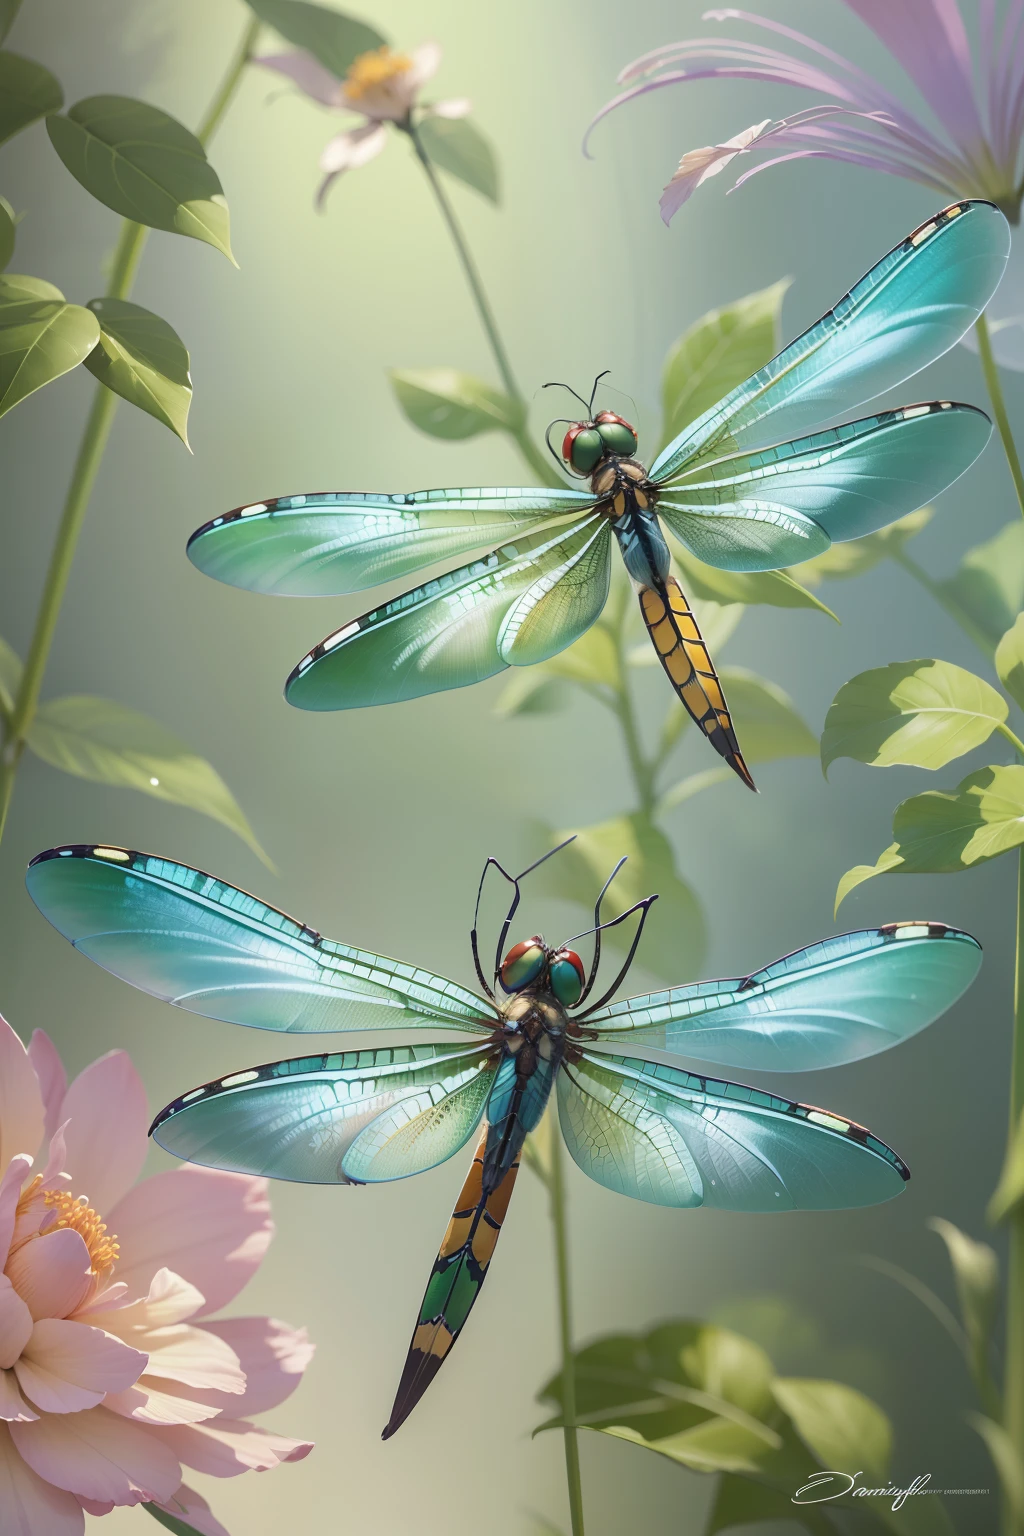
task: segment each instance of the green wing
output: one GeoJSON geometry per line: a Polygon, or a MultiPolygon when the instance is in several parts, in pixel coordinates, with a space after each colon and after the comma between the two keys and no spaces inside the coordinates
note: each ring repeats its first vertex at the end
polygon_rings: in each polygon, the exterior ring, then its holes
{"type": "Polygon", "coordinates": [[[457,984],[419,968],[334,942],[252,896],[189,866],[124,849],[76,845],[49,850],[33,860],[25,877],[30,895],[43,914],[77,949],[107,970],[149,994],[203,1016],[274,1031],[316,1033],[432,1025],[476,1032],[493,1029],[496,1016],[491,1005],[457,984]]]}
{"type": "Polygon", "coordinates": [[[988,442],[992,427],[986,414],[970,406],[936,402],[886,412],[755,453],[740,453],[682,468],[659,493],[657,511],[678,539],[705,563],[734,572],[771,570],[805,561],[824,551],[830,543],[859,538],[883,527],[940,494],[971,465],[988,442]]]}
{"type": "Polygon", "coordinates": [[[917,373],[959,341],[988,303],[1002,276],[1010,246],[1009,225],[997,208],[982,200],[954,204],[920,227],[877,263],[837,305],[767,364],[692,423],[658,456],[650,470],[652,480],[668,479],[688,461],[767,446],[799,435],[848,413],[917,373]]]}
{"type": "Polygon", "coordinates": [[[280,595],[339,595],[355,592],[410,574],[434,562],[456,558],[557,516],[579,514],[593,499],[587,492],[565,489],[495,487],[431,490],[406,494],[339,492],[286,496],[244,507],[206,523],[191,536],[187,549],[190,560],[209,577],[249,590],[280,595]]]}
{"type": "Polygon", "coordinates": [[[879,1203],[899,1193],[910,1173],[895,1153],[863,1128],[839,1116],[759,1090],[636,1059],[582,1051],[580,1061],[563,1066],[558,1078],[559,1121],[572,1157],[587,1175],[611,1190],[657,1205],[687,1208],[701,1206],[735,1211],[834,1210],[879,1203]]]}
{"type": "Polygon", "coordinates": [[[376,1182],[404,1178],[445,1162],[470,1138],[482,1116],[498,1062],[490,1043],[459,1049],[437,1044],[335,1053],[284,1061],[231,1074],[184,1095],[159,1112],[150,1131],[156,1142],[174,1155],[211,1168],[307,1183],[376,1182]]]}
{"type": "Polygon", "coordinates": [[[566,528],[542,531],[505,545],[469,565],[446,574],[349,623],[321,643],[298,664],[285,684],[288,701],[302,709],[330,710],[391,703],[478,682],[512,665],[539,660],[568,646],[597,618],[607,592],[610,526],[603,514],[591,513],[566,528]]]}

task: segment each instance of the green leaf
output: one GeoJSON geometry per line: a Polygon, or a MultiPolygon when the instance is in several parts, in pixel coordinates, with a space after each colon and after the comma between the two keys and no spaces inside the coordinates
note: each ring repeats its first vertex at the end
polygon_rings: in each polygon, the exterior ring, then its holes
{"type": "Polygon", "coordinates": [[[874,865],[862,865],[854,866],[843,875],[838,885],[834,905],[834,916],[838,913],[839,907],[851,891],[868,879],[881,874],[899,871],[902,861],[897,844],[892,844],[882,852],[874,865]]]}
{"type": "Polygon", "coordinates": [[[56,78],[40,63],[4,50],[0,55],[0,144],[35,121],[60,108],[63,102],[62,88],[56,78]]]}
{"type": "Polygon", "coordinates": [[[94,315],[83,307],[67,303],[59,290],[43,280],[26,276],[0,275],[0,416],[36,390],[74,368],[86,358],[98,341],[99,325],[94,315]]]}
{"type": "Polygon", "coordinates": [[[781,1438],[766,1426],[756,1429],[721,1418],[712,1418],[690,1429],[658,1439],[649,1439],[631,1427],[610,1425],[602,1428],[602,1433],[629,1441],[697,1472],[759,1472],[764,1452],[781,1448],[781,1438]]]}
{"type": "Polygon", "coordinates": [[[537,667],[513,669],[513,675],[502,691],[494,707],[495,714],[505,718],[521,715],[547,715],[555,713],[566,707],[569,701],[568,691],[558,679],[545,676],[537,667]]]}
{"type": "Polygon", "coordinates": [[[998,1185],[991,1198],[987,1212],[988,1220],[994,1224],[1002,1221],[1017,1209],[1024,1197],[1024,1110],[1008,1145],[1005,1159],[998,1185]]]}
{"type": "Polygon", "coordinates": [[[41,705],[28,734],[28,744],[40,758],[63,771],[100,783],[136,789],[153,797],[199,811],[224,824],[242,838],[264,862],[270,864],[241,809],[215,769],[157,721],[109,700],[88,696],[66,696],[41,705]]]}
{"type": "Polygon", "coordinates": [[[782,300],[792,280],[786,279],[704,315],[689,328],[667,354],[663,372],[663,444],[673,439],[687,426],[768,361],[778,351],[782,300]]]}
{"type": "Polygon", "coordinates": [[[1020,614],[1010,629],[1001,638],[995,650],[995,667],[1002,683],[1017,704],[1024,708],[1024,614],[1020,614]]]}
{"type": "Polygon", "coordinates": [[[98,319],[101,333],[99,342],[84,364],[106,387],[168,426],[188,447],[187,420],[192,394],[188,351],[170,325],[155,314],[133,303],[109,298],[92,299],[88,306],[98,319]]]}
{"type": "Polygon", "coordinates": [[[892,1440],[891,1425],[886,1415],[874,1402],[852,1388],[835,1381],[788,1378],[775,1378],[773,1392],[777,1402],[792,1421],[801,1439],[824,1468],[849,1474],[863,1470],[870,1478],[884,1479],[888,1469],[892,1440]]]}
{"type": "Polygon", "coordinates": [[[124,217],[150,227],[191,237],[214,246],[234,262],[230,246],[228,209],[219,180],[200,141],[175,118],[148,104],[124,96],[100,95],[78,102],[64,115],[50,115],[46,122],[51,141],[68,170],[92,196],[124,217]]]}
{"type": "Polygon", "coordinates": [[[419,120],[416,132],[429,158],[433,164],[478,192],[495,204],[500,200],[499,172],[496,157],[490,142],[468,118],[451,118],[435,115],[426,115],[419,120]]]}
{"type": "Polygon", "coordinates": [[[541,669],[548,675],[585,686],[598,687],[603,686],[615,690],[622,686],[621,670],[615,641],[608,627],[600,620],[567,649],[541,664],[541,669]]]}
{"type": "Polygon", "coordinates": [[[778,685],[745,668],[723,667],[718,670],[727,697],[746,760],[755,764],[796,756],[817,756],[818,741],[798,712],[789,695],[778,685]]]}
{"type": "Polygon", "coordinates": [[[4,40],[9,32],[19,11],[21,4],[21,0],[0,0],[0,41],[4,40]]]}
{"type": "Polygon", "coordinates": [[[995,1251],[986,1244],[971,1239],[953,1224],[941,1218],[931,1218],[927,1224],[945,1243],[953,1272],[955,1286],[964,1328],[970,1347],[969,1363],[983,1400],[995,1392],[989,1367],[989,1347],[999,1299],[999,1263],[995,1251]]]}
{"type": "Polygon", "coordinates": [[[703,563],[677,545],[675,553],[681,572],[682,583],[689,596],[720,604],[766,605],[787,608],[810,608],[818,610],[839,622],[835,613],[785,571],[742,573],[722,571],[703,563]]]}
{"type": "Polygon", "coordinates": [[[385,45],[386,39],[372,27],[343,13],[300,0],[245,0],[253,13],[288,41],[311,54],[338,79],[344,78],[356,57],[385,45]]]}
{"type": "Polygon", "coordinates": [[[18,221],[13,209],[6,199],[0,196],[0,272],[9,265],[15,250],[16,227],[18,221]]]}
{"type": "Polygon", "coordinates": [[[1018,516],[994,537],[968,551],[954,576],[938,583],[939,590],[957,609],[962,610],[982,641],[992,650],[1006,631],[1013,625],[1018,614],[1024,607],[1024,521],[1018,516]]]}
{"type": "Polygon", "coordinates": [[[934,770],[981,745],[1008,716],[1005,699],[985,681],[969,671],[942,660],[915,659],[860,673],[841,687],[829,709],[821,740],[821,760],[824,773],[837,758],[845,757],[876,766],[906,764],[934,770]]]}
{"type": "Polygon", "coordinates": [[[146,1502],[141,1506],[151,1517],[176,1536],[202,1536],[197,1528],[174,1516],[161,1509],[156,1508],[152,1503],[146,1502]]]}
{"type": "MultiPolygon", "coordinates": [[[[553,893],[591,910],[599,890],[622,855],[629,859],[617,877],[608,899],[622,910],[655,891],[659,898],[650,910],[636,964],[674,982],[683,982],[699,972],[706,946],[706,919],[695,893],[676,871],[672,847],[663,833],[643,813],[637,812],[576,830],[576,840],[546,867],[553,893]]],[[[632,927],[628,922],[604,934],[604,945],[619,951],[630,947],[632,927]]],[[[552,844],[562,841],[570,833],[564,831],[549,835],[552,844]]]]}
{"type": "Polygon", "coordinates": [[[815,1536],[834,1536],[835,1526],[814,1509],[794,1506],[789,1494],[739,1476],[726,1474],[720,1480],[704,1536],[715,1536],[722,1531],[766,1521],[784,1521],[799,1525],[815,1536]]]}
{"type": "Polygon", "coordinates": [[[19,688],[23,671],[23,665],[16,651],[0,636],[0,710],[8,716],[13,708],[15,696],[19,688]]]}
{"type": "Polygon", "coordinates": [[[791,574],[807,586],[815,587],[824,579],[843,579],[858,576],[872,569],[883,559],[899,553],[910,539],[922,531],[934,515],[934,507],[926,506],[907,514],[886,527],[862,538],[834,544],[822,554],[791,569],[791,574]]]}
{"type": "Polygon", "coordinates": [[[487,431],[500,430],[515,432],[522,427],[522,414],[518,406],[507,396],[479,379],[451,368],[436,368],[417,370],[391,370],[389,376],[400,406],[409,420],[422,431],[434,437],[449,440],[465,439],[487,431]]]}
{"type": "Polygon", "coordinates": [[[1024,1520],[1024,1465],[1013,1442],[1002,1425],[979,1413],[970,1412],[966,1417],[984,1441],[998,1476],[1006,1500],[1018,1521],[1024,1520]]]}

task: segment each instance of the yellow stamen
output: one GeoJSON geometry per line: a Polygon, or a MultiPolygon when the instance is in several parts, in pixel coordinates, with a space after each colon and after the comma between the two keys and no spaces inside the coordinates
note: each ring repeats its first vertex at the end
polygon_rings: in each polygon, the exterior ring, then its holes
{"type": "Polygon", "coordinates": [[[412,67],[412,61],[407,55],[393,52],[386,44],[379,48],[358,56],[350,67],[344,81],[344,94],[350,102],[357,101],[371,91],[407,73],[412,67]]]}
{"type": "Polygon", "coordinates": [[[119,1256],[119,1243],[114,1235],[107,1235],[107,1226],[89,1204],[86,1195],[76,1197],[68,1190],[49,1190],[44,1195],[46,1205],[57,1212],[57,1219],[46,1227],[47,1232],[59,1229],[75,1230],[83,1239],[89,1252],[92,1270],[99,1275],[112,1267],[119,1256]]]}

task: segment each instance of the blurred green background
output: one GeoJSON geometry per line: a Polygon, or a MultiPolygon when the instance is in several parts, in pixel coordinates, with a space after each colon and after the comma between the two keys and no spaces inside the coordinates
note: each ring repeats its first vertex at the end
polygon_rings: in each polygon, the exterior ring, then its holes
{"type": "MultiPolygon", "coordinates": [[[[492,378],[489,357],[424,181],[403,142],[337,186],[322,218],[311,207],[331,118],[251,70],[210,154],[229,198],[239,271],[200,243],[153,234],[133,297],[168,318],[193,352],[192,457],[158,424],[122,406],[88,517],[44,693],[98,692],[159,717],[220,769],[280,871],[273,877],[231,833],[194,814],[24,764],[0,861],[3,1011],[23,1036],[45,1026],[74,1070],[115,1045],[129,1048],[156,1108],[201,1080],[289,1052],[273,1040],[169,1010],[79,959],[34,910],[21,883],[27,859],[59,841],[119,842],[197,864],[262,895],[333,936],[398,955],[468,981],[471,902],[484,855],[526,861],[531,817],[572,827],[628,808],[627,773],[605,715],[582,700],[567,714],[502,722],[492,712],[502,681],[386,709],[316,717],[285,706],[282,680],[303,652],[364,603],[260,599],[204,580],[184,559],[184,538],[199,523],[244,501],[297,491],[523,481],[521,465],[503,438],[448,445],[419,436],[399,414],[383,370],[449,364],[492,378]]],[[[625,62],[658,43],[708,30],[697,2],[470,4],[470,0],[377,0],[361,12],[402,47],[433,37],[445,48],[436,94],[467,97],[502,158],[502,207],[452,187],[541,432],[553,409],[538,387],[552,376],[582,383],[607,366],[652,435],[663,354],[682,329],[706,310],[791,274],[783,331],[792,337],[941,201],[907,183],[817,161],[782,167],[727,198],[728,171],[664,229],[656,200],[682,152],[807,102],[769,87],[701,84],[644,101],[600,127],[587,163],[579,138],[625,62]]],[[[668,1213],[616,1197],[569,1170],[577,1336],[716,1311],[742,1326],[752,1297],[783,1296],[794,1310],[775,1356],[782,1369],[841,1377],[877,1396],[897,1423],[896,1480],[928,1472],[947,1486],[987,1486],[992,1477],[963,1411],[970,1398],[963,1372],[932,1319],[857,1260],[878,1253],[948,1290],[944,1256],[923,1221],[940,1212],[977,1237],[1002,1153],[1011,1000],[1012,860],[957,878],[870,881],[842,909],[841,929],[924,915],[970,927],[988,952],[981,980],[954,1013],[897,1052],[824,1076],[771,1083],[868,1124],[906,1157],[915,1177],[898,1202],[861,1213],[777,1217],[668,1213]]],[[[275,1186],[276,1244],[239,1306],[307,1325],[320,1348],[303,1386],[272,1424],[319,1442],[304,1464],[203,1488],[234,1536],[296,1530],[522,1536],[536,1510],[565,1525],[560,1438],[530,1439],[536,1390],[555,1364],[552,1257],[542,1189],[524,1172],[486,1292],[458,1351],[398,1439],[379,1442],[426,1274],[465,1169],[462,1159],[414,1181],[367,1192],[275,1186]]],[[[831,931],[837,877],[888,844],[890,807],[929,776],[839,763],[826,784],[814,759],[761,768],[759,798],[730,783],[671,813],[680,869],[702,893],[712,934],[707,974],[738,974],[831,931]]],[[[99,92],[137,94],[195,123],[249,15],[235,0],[29,0],[9,43],[55,70],[70,101],[99,92]]],[[[843,623],[809,612],[750,609],[727,656],[783,684],[816,731],[838,686],[859,669],[934,654],[976,669],[980,659],[958,629],[890,564],[822,592],[843,623]]],[[[2,425],[7,495],[0,631],[23,653],[92,383],[82,369],[24,402],[2,425]]],[[[81,303],[97,292],[119,223],[68,177],[38,125],[5,147],[1,191],[25,215],[13,268],[47,278],[81,303]]],[[[588,1532],[697,1533],[712,1484],[622,1444],[582,1436],[588,1532]]],[[[998,444],[948,493],[915,551],[936,575],[1014,515],[998,444]]],[[[771,0],[771,16],[804,29],[909,91],[871,36],[836,0],[771,0]]],[[[960,348],[900,394],[984,402],[977,359],[960,348]]],[[[577,915],[538,896],[522,924],[575,932],[577,915]]],[[[994,1529],[995,1497],[953,1507],[963,1531],[994,1529]]],[[[141,1511],[119,1511],[109,1530],[150,1529],[141,1511]]],[[[1012,418],[1020,420],[1024,379],[1004,375],[1012,418]]],[[[662,716],[664,682],[649,673],[652,724],[662,716]]],[[[710,767],[706,748],[692,742],[687,764],[710,767]]]]}

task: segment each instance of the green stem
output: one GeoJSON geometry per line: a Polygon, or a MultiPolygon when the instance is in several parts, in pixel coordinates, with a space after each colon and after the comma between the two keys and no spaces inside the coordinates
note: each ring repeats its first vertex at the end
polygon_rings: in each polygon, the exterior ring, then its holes
{"type": "Polygon", "coordinates": [[[654,786],[656,767],[645,755],[641,742],[634,704],[629,682],[629,666],[625,642],[626,611],[624,607],[615,632],[617,659],[618,683],[615,689],[614,711],[619,722],[639,809],[644,815],[651,816],[655,806],[654,786]]]}
{"type": "Polygon", "coordinates": [[[506,393],[514,405],[519,424],[511,433],[530,470],[546,485],[562,487],[564,482],[548,463],[530,437],[526,426],[527,404],[518,385],[489,300],[477,267],[453,208],[415,124],[410,120],[403,128],[409,135],[450,235],[506,393]]]}
{"type": "Polygon", "coordinates": [[[982,312],[977,321],[975,327],[978,340],[980,360],[994,415],[1022,515],[1024,515],[1024,477],[1010,426],[997,365],[993,354],[986,316],[982,312]]]}
{"type": "Polygon", "coordinates": [[[552,1126],[549,1182],[550,1212],[554,1235],[559,1319],[564,1447],[572,1536],[584,1536],[584,1524],[576,1413],[575,1377],[572,1341],[571,1305],[562,1137],[556,1119],[552,1126]]]}
{"type": "MultiPolygon", "coordinates": [[[[53,551],[51,555],[23,673],[6,728],[0,758],[0,839],[5,829],[17,771],[37,709],[39,696],[81,529],[114,418],[118,397],[101,384],[97,384],[78,450],[53,551]]],[[[125,219],[114,253],[105,297],[123,300],[129,295],[148,234],[148,228],[125,219]]],[[[254,20],[248,24],[237,51],[203,119],[197,137],[206,144],[222,120],[252,53],[261,22],[254,20]]]]}
{"type": "MultiPolygon", "coordinates": [[[[1024,1466],[1024,1206],[1018,1205],[1008,1218],[1009,1234],[1003,1403],[1003,1426],[1020,1462],[1024,1466]]],[[[1010,1137],[1014,1137],[1024,1106],[1024,853],[1023,849],[1018,857],[1018,883],[1013,1044],[1010,1093],[1010,1137]]],[[[1007,1503],[1004,1513],[1005,1536],[1024,1536],[1024,1521],[1013,1514],[1007,1503]]]]}
{"type": "Polygon", "coordinates": [[[997,729],[1012,746],[1020,759],[1024,762],[1024,744],[1016,734],[1003,722],[997,723],[997,729]]]}

